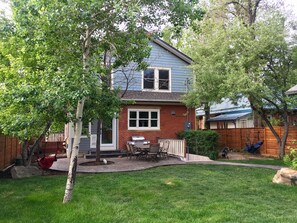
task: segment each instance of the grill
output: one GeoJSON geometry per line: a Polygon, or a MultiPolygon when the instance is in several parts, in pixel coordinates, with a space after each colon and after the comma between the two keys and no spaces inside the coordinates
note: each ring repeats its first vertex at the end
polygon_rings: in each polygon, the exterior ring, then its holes
{"type": "Polygon", "coordinates": [[[139,147],[146,147],[150,145],[150,141],[145,139],[144,136],[132,136],[131,139],[132,137],[132,141],[128,141],[129,144],[132,145],[137,145],[139,147]]]}

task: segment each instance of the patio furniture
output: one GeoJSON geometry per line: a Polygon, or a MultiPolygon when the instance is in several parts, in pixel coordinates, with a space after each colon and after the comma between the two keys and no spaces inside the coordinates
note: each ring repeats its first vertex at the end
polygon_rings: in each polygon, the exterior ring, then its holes
{"type": "Polygon", "coordinates": [[[136,150],[138,149],[134,146],[128,143],[126,144],[127,150],[127,158],[133,159],[132,158],[132,157],[136,157],[136,158],[140,156],[140,152],[136,150]]]}
{"type": "Polygon", "coordinates": [[[147,159],[151,159],[153,161],[158,161],[158,156],[160,152],[160,145],[159,143],[157,144],[151,144],[149,150],[147,154],[147,159]]]}
{"type": "Polygon", "coordinates": [[[166,141],[162,141],[160,144],[160,149],[159,153],[161,158],[166,159],[164,158],[168,158],[168,151],[170,143],[170,141],[168,140],[164,140],[166,141]]]}
{"type": "Polygon", "coordinates": [[[248,144],[245,146],[245,150],[250,153],[256,153],[260,148],[263,144],[265,142],[261,141],[258,141],[257,143],[249,145],[248,144]]]}
{"type": "Polygon", "coordinates": [[[131,146],[132,147],[129,143],[126,143],[127,154],[126,152],[127,156],[127,158],[130,158],[131,160],[133,153],[131,146]]]}
{"type": "Polygon", "coordinates": [[[133,146],[133,147],[135,151],[135,153],[138,153],[138,158],[142,159],[146,159],[147,157],[147,153],[149,152],[150,144],[143,144],[143,142],[139,141],[135,141],[135,142],[133,146]]]}

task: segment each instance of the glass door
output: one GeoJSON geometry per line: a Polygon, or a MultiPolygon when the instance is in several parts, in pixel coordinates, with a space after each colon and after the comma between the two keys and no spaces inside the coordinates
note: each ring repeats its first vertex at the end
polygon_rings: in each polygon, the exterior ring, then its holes
{"type": "Polygon", "coordinates": [[[106,122],[101,125],[102,126],[101,143],[101,150],[116,150],[116,119],[113,119],[106,123],[106,122]]]}

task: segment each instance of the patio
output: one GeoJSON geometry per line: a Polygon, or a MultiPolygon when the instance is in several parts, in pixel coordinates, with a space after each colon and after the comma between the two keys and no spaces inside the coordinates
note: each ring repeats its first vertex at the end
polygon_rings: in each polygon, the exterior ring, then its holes
{"type": "MultiPolygon", "coordinates": [[[[77,172],[82,173],[86,173],[107,172],[116,172],[133,171],[142,170],[155,167],[158,166],[179,165],[186,164],[185,162],[177,158],[169,157],[168,159],[164,159],[160,160],[157,162],[147,161],[135,159],[129,159],[126,157],[118,157],[116,158],[106,158],[107,161],[111,161],[114,163],[113,164],[93,166],[85,166],[79,165],[82,163],[94,161],[94,159],[90,159],[80,158],[78,160],[77,172]]],[[[53,164],[51,168],[50,167],[51,170],[62,171],[68,171],[69,163],[69,159],[67,158],[61,158],[54,162],[53,164]]]]}
{"type": "MultiPolygon", "coordinates": [[[[281,166],[265,165],[258,164],[236,163],[228,162],[228,159],[225,158],[223,162],[219,160],[215,161],[209,159],[208,157],[191,154],[187,158],[183,159],[169,156],[168,159],[162,159],[157,162],[135,159],[136,158],[130,159],[126,157],[106,158],[107,161],[113,162],[113,164],[92,166],[85,166],[79,165],[83,163],[94,161],[95,159],[78,158],[77,173],[102,173],[117,172],[136,171],[143,170],[160,166],[178,165],[195,164],[203,164],[222,165],[243,166],[247,167],[264,168],[272,169],[277,170],[281,168],[281,166]]],[[[58,160],[52,164],[51,170],[59,171],[68,172],[69,162],[69,158],[58,158],[58,160]]],[[[232,160],[258,159],[266,158],[258,155],[243,153],[231,152],[229,155],[229,159],[232,160]]]]}

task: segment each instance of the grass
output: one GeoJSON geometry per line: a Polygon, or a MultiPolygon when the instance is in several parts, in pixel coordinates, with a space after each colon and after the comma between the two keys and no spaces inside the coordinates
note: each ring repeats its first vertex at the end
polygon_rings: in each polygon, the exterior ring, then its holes
{"type": "Polygon", "coordinates": [[[221,161],[231,162],[238,163],[244,163],[253,164],[270,165],[281,166],[286,167],[286,166],[283,161],[284,160],[276,159],[252,159],[248,160],[218,160],[221,161]]]}
{"type": "Polygon", "coordinates": [[[202,165],[184,165],[178,166],[161,167],[139,172],[94,174],[77,176],[73,200],[68,204],[62,204],[63,197],[66,180],[66,176],[57,176],[35,177],[17,180],[7,179],[0,179],[0,223],[67,222],[106,222],[120,223],[127,222],[164,223],[169,222],[173,223],[178,222],[196,223],[203,222],[250,222],[264,223],[283,222],[296,222],[297,212],[295,199],[297,188],[272,183],[272,179],[275,174],[275,170],[228,166],[202,165]]]}

